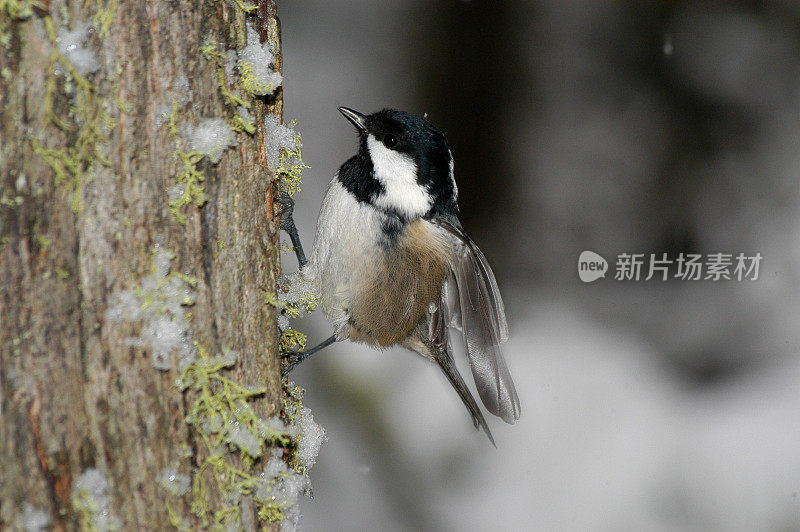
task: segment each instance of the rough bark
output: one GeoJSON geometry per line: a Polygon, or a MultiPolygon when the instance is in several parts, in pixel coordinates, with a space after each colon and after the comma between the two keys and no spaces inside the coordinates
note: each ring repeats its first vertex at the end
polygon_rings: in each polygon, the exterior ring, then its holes
{"type": "MultiPolygon", "coordinates": [[[[196,277],[195,302],[190,308],[193,339],[212,355],[231,348],[241,355],[232,373],[242,381],[267,388],[254,407],[265,417],[279,411],[282,397],[275,309],[266,302],[278,272],[278,230],[273,210],[274,182],[263,158],[264,134],[261,125],[264,113],[282,113],[282,91],[267,99],[248,98],[260,129],[253,135],[237,133],[238,146],[225,151],[219,164],[201,160],[207,203],[184,206],[185,224],[170,211],[167,193],[184,167],[176,151],[187,151],[180,134],[172,135],[163,115],[182,73],[189,82],[192,98],[172,115],[179,130],[205,118],[231,115],[219,90],[216,66],[198,50],[210,38],[237,49],[245,45],[245,14],[232,2],[201,0],[50,0],[22,20],[0,11],[0,195],[0,528],[21,529],[25,505],[45,511],[56,531],[82,525],[69,497],[76,479],[89,468],[98,468],[108,480],[111,511],[125,529],[161,529],[169,524],[168,496],[154,479],[168,466],[187,473],[203,459],[197,436],[184,421],[193,394],[176,388],[177,366],[166,372],[154,369],[148,348],[127,346],[125,338],[140,334],[142,323],[112,323],[105,316],[115,294],[137,288],[152,269],[154,247],[173,252],[172,271],[196,277]],[[105,8],[111,16],[108,35],[101,35],[99,22],[88,43],[100,61],[100,70],[86,76],[96,88],[91,103],[76,111],[78,90],[63,67],[51,62],[53,47],[46,22],[49,16],[55,29],[88,20],[105,8]],[[102,111],[109,115],[107,138],[95,142],[98,151],[83,158],[80,178],[62,182],[34,146],[54,149],[79,143],[82,122],[102,111]],[[55,116],[73,126],[69,132],[48,120],[48,100],[55,116]],[[179,458],[186,445],[195,451],[189,463],[179,458]]],[[[273,6],[264,1],[257,20],[263,35],[279,50],[279,29],[273,6]]],[[[171,505],[180,517],[191,517],[186,498],[171,498],[171,505]]],[[[241,502],[242,522],[253,527],[255,512],[241,502]]],[[[226,495],[209,489],[207,495],[211,507],[226,495]]]]}

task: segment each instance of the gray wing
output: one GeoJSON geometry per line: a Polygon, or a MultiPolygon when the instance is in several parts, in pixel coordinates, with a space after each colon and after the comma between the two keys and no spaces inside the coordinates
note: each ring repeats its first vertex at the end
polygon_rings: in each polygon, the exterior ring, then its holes
{"type": "Polygon", "coordinates": [[[451,272],[444,282],[439,309],[440,315],[434,316],[430,323],[430,340],[438,343],[447,341],[441,337],[446,334],[445,327],[450,326],[462,331],[475,383],[481,400],[490,412],[513,424],[520,417],[520,401],[500,347],[508,338],[508,328],[501,296],[494,276],[484,256],[475,244],[463,231],[456,218],[437,218],[431,222],[442,228],[452,237],[454,251],[451,261],[451,272]]]}

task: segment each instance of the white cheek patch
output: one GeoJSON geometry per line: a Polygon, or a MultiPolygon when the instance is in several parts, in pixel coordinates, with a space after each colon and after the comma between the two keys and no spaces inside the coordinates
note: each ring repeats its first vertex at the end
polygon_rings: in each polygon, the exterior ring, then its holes
{"type": "Polygon", "coordinates": [[[458,188],[454,176],[454,160],[452,154],[450,150],[448,150],[449,160],[449,176],[452,183],[453,189],[453,197],[457,199],[458,192],[458,188]]]}
{"type": "Polygon", "coordinates": [[[413,160],[410,156],[389,149],[370,134],[367,139],[367,145],[374,168],[375,176],[381,183],[386,191],[375,200],[376,206],[386,209],[392,209],[410,218],[421,216],[428,212],[432,205],[432,198],[425,188],[417,183],[416,176],[417,167],[413,160]]]}

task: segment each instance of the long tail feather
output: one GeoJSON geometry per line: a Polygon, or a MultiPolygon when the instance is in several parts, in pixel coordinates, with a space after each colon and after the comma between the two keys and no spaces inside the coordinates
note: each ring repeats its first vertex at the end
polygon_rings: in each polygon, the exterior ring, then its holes
{"type": "Polygon", "coordinates": [[[479,407],[460,374],[454,364],[452,359],[446,351],[441,349],[436,349],[436,360],[463,402],[472,418],[474,424],[476,428],[482,428],[492,444],[496,447],[495,441],[483,415],[479,407]]]}
{"type": "Polygon", "coordinates": [[[455,365],[450,348],[447,329],[449,322],[446,305],[439,304],[432,312],[428,320],[428,332],[421,328],[417,332],[417,337],[424,348],[420,350],[422,355],[435,360],[445,374],[470,414],[476,428],[482,428],[487,435],[492,444],[496,447],[492,434],[479,407],[455,365]]]}

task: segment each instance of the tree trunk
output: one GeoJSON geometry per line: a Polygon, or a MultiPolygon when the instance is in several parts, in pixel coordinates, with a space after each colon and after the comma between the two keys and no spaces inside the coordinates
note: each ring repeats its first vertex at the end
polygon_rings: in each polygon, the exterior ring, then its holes
{"type": "Polygon", "coordinates": [[[278,187],[265,158],[264,114],[282,115],[282,89],[265,98],[242,86],[243,78],[226,67],[227,52],[247,45],[246,23],[253,24],[276,52],[275,69],[280,69],[280,32],[272,1],[261,1],[257,13],[247,14],[248,2],[199,0],[0,0],[0,423],[0,528],[20,529],[48,522],[55,530],[83,528],[161,529],[168,525],[189,529],[237,523],[247,529],[279,517],[280,509],[254,503],[253,482],[278,435],[263,428],[258,449],[250,453],[217,423],[240,424],[252,434],[262,419],[279,414],[283,398],[274,295],[279,266],[278,227],[272,205],[278,187]],[[191,148],[203,119],[219,118],[223,128],[251,122],[257,130],[230,133],[234,147],[191,148]],[[84,41],[80,31],[85,21],[93,24],[84,41]]]}

